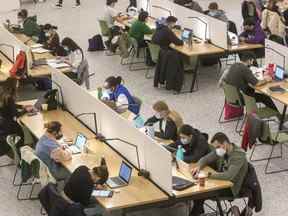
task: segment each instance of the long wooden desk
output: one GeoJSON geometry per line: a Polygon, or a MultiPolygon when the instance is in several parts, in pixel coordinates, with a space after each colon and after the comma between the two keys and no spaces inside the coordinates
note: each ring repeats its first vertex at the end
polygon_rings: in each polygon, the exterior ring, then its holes
{"type": "Polygon", "coordinates": [[[230,45],[228,46],[228,50],[226,50],[230,53],[233,52],[237,52],[250,50],[264,48],[264,45],[260,44],[250,44],[243,42],[242,42],[238,45],[234,46],[230,45]]]}
{"type": "MultiPolygon", "coordinates": [[[[139,210],[143,208],[154,207],[160,205],[186,201],[200,198],[206,198],[217,197],[218,192],[224,189],[232,187],[232,183],[227,181],[207,180],[205,187],[199,187],[198,184],[190,188],[183,191],[173,191],[175,197],[169,196],[153,183],[145,178],[138,176],[137,170],[133,168],[133,172],[130,184],[127,186],[122,188],[116,189],[113,198],[97,198],[97,201],[108,211],[119,210],[123,210],[125,213],[131,211],[139,210]]],[[[34,135],[35,137],[40,138],[45,131],[43,127],[45,122],[56,120],[61,122],[63,126],[63,133],[66,138],[74,138],[79,131],[88,137],[88,153],[77,154],[72,156],[72,160],[62,163],[71,173],[79,166],[84,165],[91,168],[98,165],[102,156],[107,160],[110,176],[118,176],[121,161],[126,160],[106,144],[95,139],[92,139],[96,136],[69,113],[61,110],[53,110],[40,113],[34,116],[23,115],[20,119],[21,123],[25,125],[34,135]]],[[[186,178],[182,174],[175,170],[174,170],[172,175],[186,178]]],[[[26,105],[33,104],[35,100],[33,101],[26,101],[19,104],[26,105]]]]}

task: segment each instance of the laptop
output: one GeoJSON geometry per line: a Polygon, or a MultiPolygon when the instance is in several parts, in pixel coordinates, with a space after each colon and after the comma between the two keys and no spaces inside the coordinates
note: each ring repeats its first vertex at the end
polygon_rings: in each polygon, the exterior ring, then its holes
{"type": "Polygon", "coordinates": [[[186,28],[185,27],[182,33],[181,37],[183,41],[188,41],[191,36],[192,36],[193,32],[193,30],[186,28]]]}
{"type": "Polygon", "coordinates": [[[274,75],[274,79],[277,81],[281,81],[284,80],[285,71],[284,68],[281,67],[277,65],[275,71],[274,75]]]}
{"type": "Polygon", "coordinates": [[[127,164],[126,162],[122,161],[119,172],[119,176],[115,177],[109,178],[106,183],[109,187],[113,189],[116,188],[123,187],[129,184],[129,182],[131,177],[132,171],[132,167],[127,164]]]}
{"type": "Polygon", "coordinates": [[[83,135],[84,134],[78,133],[73,145],[69,146],[70,151],[71,149],[72,154],[78,154],[82,152],[80,151],[84,148],[82,147],[85,146],[87,142],[87,138],[83,135]]]}

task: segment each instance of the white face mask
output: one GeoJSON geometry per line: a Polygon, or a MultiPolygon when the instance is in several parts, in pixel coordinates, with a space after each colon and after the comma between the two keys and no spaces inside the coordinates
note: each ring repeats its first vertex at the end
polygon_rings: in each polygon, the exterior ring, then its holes
{"type": "Polygon", "coordinates": [[[113,93],[114,92],[110,89],[106,89],[105,91],[106,95],[107,93],[108,95],[113,93]]]}
{"type": "Polygon", "coordinates": [[[162,119],[161,114],[157,112],[156,112],[154,116],[158,119],[162,119]]]}
{"type": "Polygon", "coordinates": [[[46,33],[45,34],[46,37],[50,37],[51,34],[48,32],[46,33]]]}
{"type": "Polygon", "coordinates": [[[64,46],[63,45],[64,50],[68,52],[70,51],[68,47],[64,46]]]}
{"type": "Polygon", "coordinates": [[[183,145],[186,145],[190,143],[190,140],[187,138],[181,138],[180,141],[183,145]]]}
{"type": "Polygon", "coordinates": [[[222,157],[224,157],[225,153],[226,155],[226,150],[222,148],[217,148],[216,151],[217,156],[222,157]]]}

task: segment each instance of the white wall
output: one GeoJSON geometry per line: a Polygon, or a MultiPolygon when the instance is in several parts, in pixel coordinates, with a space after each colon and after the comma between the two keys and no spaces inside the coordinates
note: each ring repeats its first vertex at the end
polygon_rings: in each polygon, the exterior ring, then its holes
{"type": "Polygon", "coordinates": [[[1,7],[0,8],[0,13],[7,12],[12,11],[10,10],[15,10],[20,9],[20,0],[0,0],[1,7]]]}

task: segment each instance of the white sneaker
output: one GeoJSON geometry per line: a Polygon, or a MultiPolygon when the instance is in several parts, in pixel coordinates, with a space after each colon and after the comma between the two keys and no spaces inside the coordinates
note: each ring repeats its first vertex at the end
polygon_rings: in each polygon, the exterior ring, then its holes
{"type": "Polygon", "coordinates": [[[72,7],[74,8],[80,8],[81,4],[77,4],[72,7]]]}

